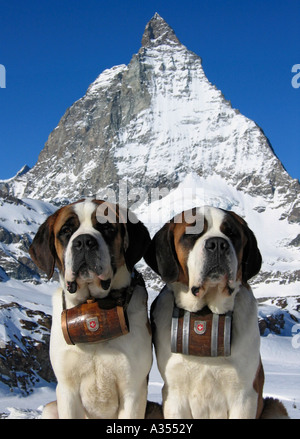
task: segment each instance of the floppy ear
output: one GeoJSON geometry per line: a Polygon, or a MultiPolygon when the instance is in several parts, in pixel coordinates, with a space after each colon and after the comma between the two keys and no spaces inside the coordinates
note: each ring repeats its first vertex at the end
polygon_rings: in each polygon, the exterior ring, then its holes
{"type": "Polygon", "coordinates": [[[39,268],[46,273],[49,280],[53,275],[55,265],[56,253],[54,243],[53,225],[56,214],[53,214],[40,226],[30,247],[29,250],[30,255],[33,261],[37,266],[39,268]]]}
{"type": "Polygon", "coordinates": [[[129,217],[126,225],[128,237],[128,246],[125,252],[125,259],[127,267],[131,271],[136,263],[142,258],[149,245],[151,240],[149,233],[147,229],[141,221],[134,223],[130,222],[129,217]]]}
{"type": "Polygon", "coordinates": [[[245,230],[244,231],[247,237],[247,242],[245,247],[243,251],[242,268],[242,281],[246,282],[258,273],[261,267],[262,261],[261,253],[259,251],[256,238],[254,234],[246,224],[245,230]]]}
{"type": "Polygon", "coordinates": [[[262,261],[261,253],[258,248],[257,241],[255,236],[251,229],[249,228],[247,223],[240,216],[235,213],[230,211],[229,214],[239,222],[242,227],[247,240],[246,244],[243,250],[242,267],[242,281],[246,283],[250,279],[258,273],[261,267],[262,261]]]}
{"type": "Polygon", "coordinates": [[[179,272],[179,265],[174,247],[173,226],[171,223],[167,223],[157,232],[153,238],[149,247],[144,257],[146,262],[155,272],[161,276],[164,282],[169,283],[174,282],[178,280],[179,272]]]}

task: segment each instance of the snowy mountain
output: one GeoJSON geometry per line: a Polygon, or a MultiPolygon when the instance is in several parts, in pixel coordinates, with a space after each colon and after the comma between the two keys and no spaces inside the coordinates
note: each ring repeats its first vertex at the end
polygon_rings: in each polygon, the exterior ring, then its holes
{"type": "MultiPolygon", "coordinates": [[[[0,182],[0,412],[9,412],[8,405],[26,410],[19,414],[12,408],[11,416],[36,417],[40,414],[31,410],[53,399],[54,380],[47,356],[51,318],[51,292],[56,286],[56,281],[46,282],[30,259],[28,248],[40,224],[60,205],[84,196],[105,197],[131,208],[147,226],[152,236],[163,224],[180,211],[198,205],[208,204],[234,211],[244,217],[256,235],[263,258],[262,270],[252,281],[252,286],[259,303],[259,318],[262,337],[262,355],[266,371],[266,393],[284,400],[292,417],[300,417],[300,383],[299,379],[300,347],[297,343],[300,317],[300,184],[288,175],[261,129],[231,106],[221,93],[206,77],[199,57],[182,45],[171,27],[156,13],[146,26],[139,52],[133,55],[129,65],[116,66],[103,72],[90,86],[85,95],[68,109],[52,133],[33,168],[24,167],[11,179],[0,182]]],[[[160,281],[142,261],[137,267],[145,276],[151,303],[161,287],[160,281]]],[[[161,380],[155,365],[150,377],[149,395],[151,400],[160,401],[161,380]]]]}
{"type": "Polygon", "coordinates": [[[69,108],[51,134],[34,167],[24,175],[18,175],[10,182],[2,185],[9,193],[19,198],[27,197],[59,202],[97,194],[100,188],[112,187],[116,189],[119,182],[126,179],[129,190],[134,187],[152,188],[157,187],[175,188],[185,176],[191,172],[203,177],[218,175],[238,189],[254,195],[262,195],[272,203],[286,206],[285,214],[292,221],[300,222],[299,193],[299,182],[290,178],[275,154],[263,132],[253,121],[240,114],[207,79],[202,67],[201,58],[182,45],[171,28],[159,15],[155,14],[146,27],[139,52],[133,56],[128,66],[120,65],[104,71],[88,89],[86,95],[69,108]]]}
{"type": "Polygon", "coordinates": [[[12,278],[26,280],[31,280],[35,276],[40,277],[37,268],[32,262],[28,252],[29,247],[38,227],[45,219],[45,218],[55,211],[55,207],[48,203],[37,200],[29,199],[18,199],[12,196],[8,196],[0,191],[0,264],[2,271],[0,271],[0,281],[12,278]]]}

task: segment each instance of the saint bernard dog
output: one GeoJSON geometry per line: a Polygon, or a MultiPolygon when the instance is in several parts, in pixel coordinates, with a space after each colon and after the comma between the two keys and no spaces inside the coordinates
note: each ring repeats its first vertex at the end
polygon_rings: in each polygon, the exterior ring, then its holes
{"type": "Polygon", "coordinates": [[[163,394],[163,410],[164,418],[239,418],[288,417],[285,409],[279,401],[270,399],[264,400],[262,395],[264,379],[264,374],[260,356],[260,336],[258,322],[256,301],[247,281],[259,272],[262,260],[255,236],[244,220],[235,213],[216,208],[206,206],[183,212],[164,225],[155,235],[144,258],[150,267],[161,276],[166,285],[151,306],[151,317],[153,338],[159,370],[164,381],[163,394]],[[195,313],[206,308],[210,312],[219,316],[232,311],[231,334],[231,351],[229,356],[200,356],[174,351],[171,345],[171,334],[174,306],[189,313],[195,313]]]}
{"type": "Polygon", "coordinates": [[[125,290],[130,285],[134,266],[142,257],[150,241],[150,236],[145,226],[130,212],[125,212],[118,206],[98,200],[82,200],[61,208],[48,218],[40,227],[30,248],[31,257],[37,266],[45,272],[50,280],[56,266],[59,270],[61,287],[55,292],[53,299],[53,314],[50,345],[50,355],[51,363],[57,379],[57,402],[51,403],[45,407],[43,417],[73,418],[144,418],[147,400],[147,381],[152,362],[151,330],[147,312],[147,293],[144,285],[139,284],[135,285],[127,310],[129,333],[105,342],[68,344],[64,338],[61,325],[61,315],[63,307],[70,309],[85,302],[90,298],[99,299],[109,297],[112,292],[125,290]],[[124,220],[126,213],[129,218],[124,220]]]}

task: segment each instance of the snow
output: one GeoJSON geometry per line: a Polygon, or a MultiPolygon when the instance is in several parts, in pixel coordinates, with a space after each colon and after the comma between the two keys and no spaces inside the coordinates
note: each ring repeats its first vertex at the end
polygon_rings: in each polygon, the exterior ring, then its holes
{"type": "Polygon", "coordinates": [[[201,59],[181,45],[172,46],[162,44],[157,47],[146,49],[140,62],[149,73],[151,79],[148,88],[151,99],[150,109],[142,111],[117,133],[115,156],[117,160],[119,175],[127,177],[129,167],[132,175],[146,173],[148,178],[170,174],[179,169],[199,170],[202,164],[202,172],[209,175],[212,170],[216,173],[231,170],[228,174],[228,178],[234,180],[234,175],[249,175],[261,168],[265,173],[272,168],[275,159],[256,124],[233,109],[229,102],[225,100],[220,91],[208,81],[202,68],[201,59]]]}
{"type": "Polygon", "coordinates": [[[296,350],[292,344],[292,337],[274,335],[270,333],[267,337],[261,337],[261,345],[262,359],[265,375],[264,395],[277,398],[282,401],[288,411],[290,417],[296,419],[300,419],[300,359],[300,345],[296,350]]]}
{"type": "MultiPolygon", "coordinates": [[[[28,418],[35,418],[40,416],[43,405],[49,401],[55,399],[55,386],[45,381],[40,380],[39,384],[35,386],[34,391],[26,397],[22,396],[18,390],[11,391],[1,380],[0,385],[0,413],[3,413],[11,419],[28,418]]],[[[52,296],[53,290],[58,287],[56,282],[49,282],[36,285],[12,279],[0,284],[0,305],[7,304],[14,302],[32,310],[39,310],[51,315],[52,313],[52,296]]],[[[21,310],[17,308],[7,316],[7,309],[1,309],[0,320],[0,347],[4,346],[4,342],[8,341],[8,337],[13,341],[15,337],[20,343],[21,336],[30,336],[30,330],[26,330],[20,324],[20,319],[28,320],[28,316],[21,310]],[[3,324],[5,319],[6,325],[3,324]]],[[[36,333],[35,338],[38,338],[36,333]]]]}
{"type": "Polygon", "coordinates": [[[13,233],[19,235],[30,233],[36,230],[39,225],[44,221],[46,216],[48,216],[57,209],[49,203],[38,200],[24,198],[20,204],[12,203],[0,200],[0,226],[13,233]]]}
{"type": "MultiPolygon", "coordinates": [[[[288,411],[290,417],[296,419],[300,419],[300,344],[293,343],[293,337],[298,334],[295,331],[295,335],[281,335],[269,334],[265,337],[261,337],[261,351],[265,374],[265,379],[264,396],[271,396],[280,399],[284,404],[288,411]]],[[[55,392],[55,385],[44,382],[41,382],[40,386],[35,388],[34,392],[26,397],[10,392],[5,386],[0,384],[0,413],[4,413],[10,419],[23,419],[40,418],[42,409],[45,404],[56,399],[55,392]]],[[[43,309],[48,313],[51,306],[51,292],[58,286],[52,283],[38,286],[30,284],[25,285],[18,281],[10,281],[2,287],[1,300],[11,300],[13,295],[15,301],[22,302],[26,298],[27,304],[31,304],[32,306],[39,307],[38,300],[43,304],[43,309]]],[[[153,365],[149,378],[148,395],[148,400],[157,402],[161,402],[162,379],[159,373],[155,359],[153,365]]],[[[149,307],[156,294],[153,290],[149,290],[149,307]]]]}
{"type": "Polygon", "coordinates": [[[127,66],[122,64],[122,65],[115,66],[109,69],[104,70],[98,77],[91,85],[88,89],[87,93],[90,95],[98,95],[100,89],[104,90],[111,86],[112,80],[118,75],[123,72],[127,69],[127,66]]]}

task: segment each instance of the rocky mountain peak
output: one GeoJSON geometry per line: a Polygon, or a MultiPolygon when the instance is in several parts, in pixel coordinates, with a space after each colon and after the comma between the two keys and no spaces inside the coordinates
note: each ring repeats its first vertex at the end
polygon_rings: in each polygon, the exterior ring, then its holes
{"type": "Polygon", "coordinates": [[[26,164],[17,172],[17,173],[15,177],[18,177],[24,175],[29,171],[30,171],[31,168],[26,164]]]}
{"type": "Polygon", "coordinates": [[[142,41],[143,47],[132,58],[128,65],[115,66],[102,72],[89,88],[86,94],[68,109],[52,132],[35,165],[32,169],[7,181],[0,181],[0,189],[5,195],[20,198],[35,198],[60,205],[83,197],[98,196],[108,188],[118,192],[120,182],[126,181],[128,192],[139,186],[146,191],[156,187],[174,189],[188,176],[192,174],[203,178],[221,178],[224,185],[228,184],[240,191],[256,198],[259,211],[263,210],[261,203],[267,200],[278,208],[285,207],[280,220],[287,218],[292,223],[300,223],[299,181],[292,179],[284,169],[263,132],[255,123],[235,110],[216,87],[210,83],[203,70],[201,58],[179,42],[173,30],[159,14],[155,14],[146,26],[142,41]]]}
{"type": "Polygon", "coordinates": [[[165,43],[170,44],[180,45],[181,44],[176,35],[174,31],[158,13],[155,13],[154,17],[150,20],[146,26],[142,39],[142,47],[156,47],[165,43]]]}

